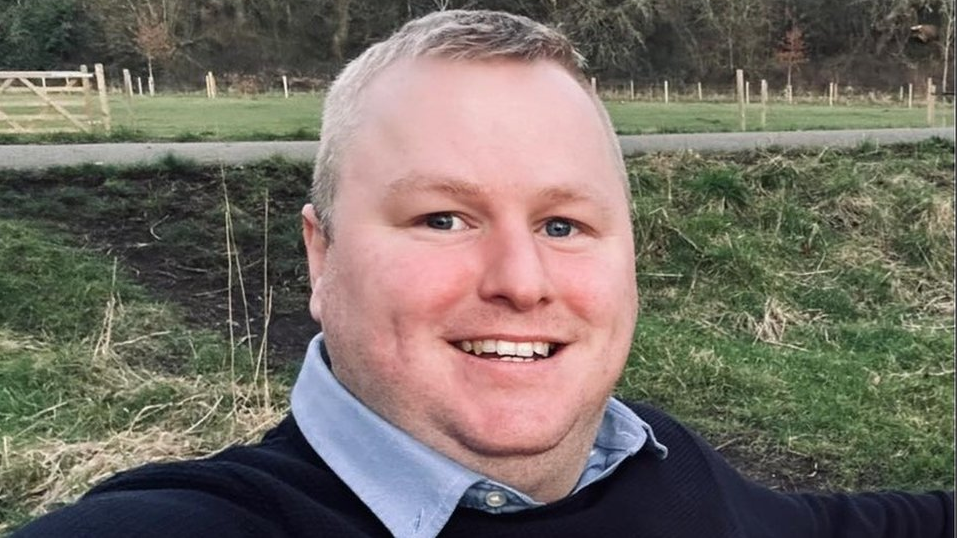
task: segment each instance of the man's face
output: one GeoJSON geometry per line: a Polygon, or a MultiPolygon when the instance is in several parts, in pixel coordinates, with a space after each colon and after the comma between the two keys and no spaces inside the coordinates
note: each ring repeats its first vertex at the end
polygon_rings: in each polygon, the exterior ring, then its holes
{"type": "Polygon", "coordinates": [[[352,393],[380,415],[428,445],[458,460],[544,453],[564,443],[591,443],[605,403],[626,361],[637,313],[633,242],[623,184],[616,171],[616,159],[593,103],[572,77],[552,62],[483,61],[479,62],[419,59],[393,65],[373,81],[363,96],[362,122],[342,160],[341,179],[335,205],[332,244],[323,241],[310,205],[303,210],[313,290],[310,308],[323,327],[335,375],[352,393]]]}

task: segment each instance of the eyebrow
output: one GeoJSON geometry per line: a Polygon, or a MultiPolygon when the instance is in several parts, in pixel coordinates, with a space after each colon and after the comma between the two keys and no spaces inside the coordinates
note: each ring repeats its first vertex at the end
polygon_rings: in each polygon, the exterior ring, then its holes
{"type": "MultiPolygon", "coordinates": [[[[549,201],[553,203],[588,202],[598,202],[598,200],[590,193],[584,193],[577,189],[572,189],[558,186],[560,187],[547,187],[538,191],[538,197],[549,201]]],[[[599,206],[604,204],[598,203],[599,206]]]]}
{"type": "Polygon", "coordinates": [[[472,182],[451,176],[412,175],[399,178],[388,185],[387,190],[387,197],[392,197],[427,192],[437,192],[457,196],[476,196],[481,194],[486,190],[472,182]]]}
{"type": "MultiPolygon", "coordinates": [[[[397,179],[387,186],[386,198],[412,195],[421,193],[434,192],[460,197],[475,197],[488,194],[487,190],[483,186],[467,180],[453,176],[418,174],[414,174],[397,179]]],[[[556,205],[566,203],[584,202],[593,204],[604,214],[610,211],[608,204],[593,193],[579,189],[559,185],[543,188],[537,192],[538,199],[544,200],[556,205]]]]}

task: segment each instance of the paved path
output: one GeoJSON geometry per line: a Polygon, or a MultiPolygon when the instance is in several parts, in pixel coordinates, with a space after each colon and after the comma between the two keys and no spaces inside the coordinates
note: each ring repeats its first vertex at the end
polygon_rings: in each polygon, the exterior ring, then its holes
{"type": "MultiPolygon", "coordinates": [[[[172,154],[179,158],[210,164],[242,164],[280,155],[291,160],[313,160],[317,143],[313,141],[264,141],[258,142],[141,143],[74,144],[64,145],[0,145],[0,168],[19,168],[24,169],[79,165],[89,163],[108,164],[131,164],[156,160],[172,154]]],[[[877,144],[886,144],[912,142],[938,137],[954,141],[955,135],[953,128],[924,128],[920,129],[891,129],[823,131],[721,133],[632,135],[620,136],[623,154],[628,155],[652,152],[666,152],[686,150],[705,151],[738,151],[773,146],[792,147],[853,147],[867,140],[877,144]]]]}

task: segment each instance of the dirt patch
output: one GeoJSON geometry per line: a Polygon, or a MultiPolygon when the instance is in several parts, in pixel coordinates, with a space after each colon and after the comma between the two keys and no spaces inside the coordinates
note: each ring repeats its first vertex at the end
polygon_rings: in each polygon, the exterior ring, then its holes
{"type": "Polygon", "coordinates": [[[724,457],[739,471],[753,480],[779,491],[823,491],[832,489],[826,469],[822,469],[814,459],[806,455],[780,450],[767,450],[741,443],[739,437],[723,442],[715,443],[724,457]]]}
{"type": "Polygon", "coordinates": [[[307,312],[308,285],[299,229],[299,212],[308,190],[309,166],[278,162],[256,167],[224,170],[191,168],[170,163],[161,169],[90,169],[77,176],[75,172],[53,172],[0,177],[0,217],[36,220],[75,236],[86,247],[117,258],[126,271],[160,301],[176,305],[191,326],[228,333],[231,322],[236,339],[251,338],[257,347],[264,332],[267,289],[272,295],[267,344],[271,364],[278,367],[301,360],[307,342],[319,329],[307,312]],[[228,249],[225,228],[227,204],[233,226],[228,249]]]}

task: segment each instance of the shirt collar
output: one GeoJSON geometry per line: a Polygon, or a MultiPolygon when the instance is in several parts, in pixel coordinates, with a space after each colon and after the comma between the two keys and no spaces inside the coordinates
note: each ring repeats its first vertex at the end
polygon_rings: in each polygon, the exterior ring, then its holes
{"type": "MultiPolygon", "coordinates": [[[[431,538],[439,534],[458,504],[495,513],[516,511],[542,505],[522,493],[470,470],[419,442],[369,409],[338,382],[324,360],[321,332],[310,342],[302,368],[291,394],[292,413],[305,438],[313,449],[396,537],[431,538]],[[487,502],[490,491],[505,495],[505,504],[487,502]]],[[[623,461],[647,445],[663,459],[668,450],[656,441],[650,427],[621,402],[610,398],[597,437],[584,471],[573,493],[607,476],[623,461]]]]}

